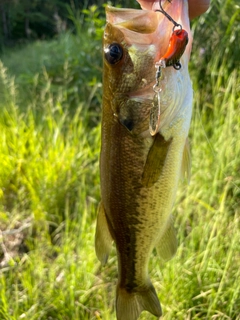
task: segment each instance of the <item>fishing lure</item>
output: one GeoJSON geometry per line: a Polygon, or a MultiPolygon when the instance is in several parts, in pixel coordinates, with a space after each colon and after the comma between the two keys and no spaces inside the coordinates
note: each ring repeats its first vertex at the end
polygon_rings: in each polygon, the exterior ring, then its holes
{"type": "Polygon", "coordinates": [[[181,68],[180,59],[184,52],[187,44],[188,42],[188,34],[185,30],[181,29],[177,29],[179,30],[174,30],[172,35],[169,41],[169,45],[166,53],[162,56],[157,64],[158,65],[162,66],[164,68],[169,66],[173,66],[177,71],[181,68]]]}
{"type": "Polygon", "coordinates": [[[155,11],[160,12],[166,16],[174,25],[172,34],[170,38],[168,48],[166,52],[155,65],[157,69],[156,76],[156,82],[153,88],[155,94],[153,100],[153,105],[150,111],[150,115],[149,130],[152,136],[156,135],[159,130],[160,125],[161,103],[161,92],[162,90],[160,85],[160,81],[162,77],[162,69],[167,67],[172,66],[177,70],[181,70],[181,66],[180,59],[184,52],[188,42],[188,33],[182,28],[181,24],[178,24],[162,7],[161,0],[159,1],[160,9],[155,11]],[[179,27],[181,29],[175,29],[179,27]]]}
{"type": "Polygon", "coordinates": [[[172,36],[170,37],[169,44],[168,48],[166,53],[162,56],[157,64],[163,67],[164,68],[169,66],[173,66],[177,71],[181,68],[180,59],[184,52],[187,44],[188,42],[188,33],[184,30],[182,28],[181,24],[178,24],[162,7],[161,0],[159,2],[160,10],[155,11],[160,12],[165,15],[168,19],[170,21],[174,24],[172,36]],[[181,29],[176,29],[176,28],[180,28],[181,29]]]}

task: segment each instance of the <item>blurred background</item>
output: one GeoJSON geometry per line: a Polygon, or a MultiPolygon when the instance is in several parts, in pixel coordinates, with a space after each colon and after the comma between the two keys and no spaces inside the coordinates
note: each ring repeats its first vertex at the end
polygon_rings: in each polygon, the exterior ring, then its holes
{"type": "MultiPolygon", "coordinates": [[[[0,6],[1,14],[0,18],[1,48],[6,45],[8,46],[26,42],[26,40],[44,39],[48,39],[53,37],[60,33],[73,28],[73,22],[71,18],[71,13],[76,14],[82,12],[90,7],[90,6],[97,5],[99,10],[106,2],[102,0],[98,1],[84,0],[50,0],[52,1],[36,0],[32,1],[28,0],[1,0],[0,6]]],[[[112,1],[111,5],[119,5],[125,7],[137,7],[136,1],[132,0],[121,1],[112,1]]]]}
{"type": "MultiPolygon", "coordinates": [[[[101,40],[105,23],[105,1],[75,0],[0,0],[0,319],[41,319],[45,320],[96,319],[110,320],[115,319],[114,304],[117,275],[117,261],[114,247],[107,266],[102,268],[97,260],[94,250],[94,237],[97,207],[100,200],[99,175],[99,163],[102,90],[102,48],[101,40]]],[[[154,251],[149,267],[150,275],[163,307],[164,319],[240,319],[240,168],[240,8],[238,0],[212,0],[208,12],[191,22],[194,41],[189,70],[194,90],[194,102],[190,138],[192,158],[192,174],[190,186],[181,182],[173,211],[179,242],[178,252],[172,261],[163,264],[154,251]]],[[[134,0],[107,2],[115,6],[140,8],[134,0]]],[[[156,319],[147,313],[143,313],[140,319],[156,319]]]]}

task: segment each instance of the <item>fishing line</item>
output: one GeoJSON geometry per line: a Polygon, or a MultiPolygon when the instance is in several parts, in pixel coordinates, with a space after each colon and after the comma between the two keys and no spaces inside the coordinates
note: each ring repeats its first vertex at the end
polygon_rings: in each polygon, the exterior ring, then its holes
{"type": "MultiPolygon", "coordinates": [[[[177,23],[163,8],[162,5],[161,0],[159,0],[160,11],[159,9],[155,10],[155,12],[160,12],[167,17],[167,19],[173,23],[174,24],[173,31],[174,33],[175,28],[180,27],[180,30],[182,30],[182,25],[177,23]]],[[[170,3],[171,3],[171,0],[166,0],[170,3]]]]}

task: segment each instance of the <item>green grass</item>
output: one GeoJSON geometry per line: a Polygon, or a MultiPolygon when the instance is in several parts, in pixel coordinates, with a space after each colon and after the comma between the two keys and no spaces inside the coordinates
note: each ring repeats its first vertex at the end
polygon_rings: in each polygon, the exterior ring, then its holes
{"type": "Polygon", "coordinates": [[[87,108],[91,101],[91,110],[97,109],[100,114],[101,93],[98,89],[102,71],[101,66],[102,57],[101,56],[101,41],[97,40],[91,41],[92,35],[88,30],[82,29],[80,35],[77,37],[70,33],[59,36],[59,38],[48,41],[36,41],[35,43],[29,44],[16,50],[5,49],[5,52],[1,59],[3,63],[8,69],[9,75],[15,76],[15,83],[18,90],[19,106],[24,112],[27,104],[36,104],[36,108],[41,109],[45,99],[50,90],[54,97],[61,95],[61,105],[64,110],[70,111],[75,110],[79,103],[87,103],[87,108]],[[48,86],[51,82],[51,88],[48,86]]]}
{"type": "MultiPolygon", "coordinates": [[[[99,40],[89,41],[87,33],[77,37],[66,33],[60,39],[47,42],[38,42],[3,56],[0,66],[0,260],[0,319],[13,320],[25,319],[62,320],[102,319],[107,320],[115,319],[114,303],[117,274],[117,263],[114,247],[106,267],[101,268],[94,251],[94,235],[97,205],[100,199],[98,159],[100,146],[101,58],[99,40]]],[[[220,36],[216,41],[215,55],[209,55],[211,40],[205,43],[205,54],[199,57],[199,47],[195,47],[190,67],[194,88],[194,109],[190,133],[192,160],[192,175],[190,185],[180,184],[174,209],[175,225],[178,232],[179,248],[175,258],[164,265],[153,252],[149,268],[151,277],[163,307],[164,319],[227,319],[240,320],[240,134],[240,73],[236,61],[229,59],[233,44],[220,36]]],[[[203,29],[204,22],[213,29],[209,22],[216,14],[216,7],[222,12],[222,32],[229,31],[222,6],[215,0],[208,16],[201,18],[200,24],[194,23],[196,43],[200,43],[198,35],[209,37],[209,28],[203,29]]],[[[235,37],[240,27],[230,19],[231,29],[230,39],[235,37]]],[[[145,311],[140,319],[156,319],[145,311]]],[[[233,0],[227,4],[229,10],[238,6],[233,0]]]]}

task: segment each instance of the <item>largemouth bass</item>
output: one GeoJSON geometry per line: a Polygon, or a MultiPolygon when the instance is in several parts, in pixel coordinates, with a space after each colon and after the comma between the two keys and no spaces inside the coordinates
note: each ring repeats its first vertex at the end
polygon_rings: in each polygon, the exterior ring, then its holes
{"type": "Polygon", "coordinates": [[[118,261],[118,281],[116,295],[117,320],[136,320],[142,311],[146,310],[158,317],[162,314],[161,306],[148,274],[148,264],[152,251],[155,247],[162,260],[169,260],[177,251],[177,241],[171,213],[181,173],[185,171],[189,174],[190,160],[187,138],[190,124],[192,105],[192,89],[188,71],[188,65],[192,40],[189,24],[187,0],[173,0],[163,4],[164,10],[188,32],[189,40],[185,51],[180,60],[182,69],[176,70],[172,67],[163,68],[160,83],[161,110],[160,123],[157,134],[153,136],[149,133],[149,120],[155,94],[154,89],[156,69],[155,65],[167,50],[173,30],[173,24],[160,12],[141,10],[106,7],[107,22],[104,33],[103,44],[103,96],[101,153],[100,157],[101,199],[98,212],[95,242],[96,253],[103,266],[107,261],[113,240],[116,245],[118,261]]]}

